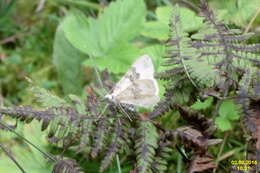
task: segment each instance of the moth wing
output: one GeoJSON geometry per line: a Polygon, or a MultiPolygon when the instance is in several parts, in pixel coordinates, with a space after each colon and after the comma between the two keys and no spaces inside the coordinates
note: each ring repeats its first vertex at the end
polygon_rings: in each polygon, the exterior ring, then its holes
{"type": "Polygon", "coordinates": [[[150,55],[144,55],[142,56],[136,60],[126,74],[121,78],[119,82],[117,82],[113,90],[112,94],[108,94],[114,96],[119,94],[120,93],[132,84],[132,82],[130,79],[131,76],[132,78],[133,76],[134,80],[141,79],[154,79],[153,74],[154,76],[154,67],[151,58],[148,56],[150,55]]]}
{"type": "Polygon", "coordinates": [[[139,75],[139,79],[154,79],[154,66],[152,60],[149,55],[144,55],[142,56],[136,60],[132,66],[132,68],[134,68],[139,75]]]}
{"type": "Polygon", "coordinates": [[[133,76],[134,74],[134,72],[132,68],[130,68],[126,74],[117,82],[111,94],[109,94],[114,96],[119,94],[120,93],[132,84],[132,82],[129,77],[129,76],[133,76]]]}
{"type": "Polygon", "coordinates": [[[137,80],[131,85],[124,90],[116,96],[116,101],[122,103],[140,106],[145,107],[149,107],[156,104],[160,99],[158,95],[158,85],[156,81],[155,80],[145,79],[140,79],[142,80],[137,80]]]}

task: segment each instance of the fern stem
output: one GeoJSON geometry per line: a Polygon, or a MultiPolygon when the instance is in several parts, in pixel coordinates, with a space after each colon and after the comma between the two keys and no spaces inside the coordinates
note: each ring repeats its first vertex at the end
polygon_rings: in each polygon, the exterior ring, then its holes
{"type": "Polygon", "coordinates": [[[22,173],[26,173],[26,172],[22,167],[16,160],[12,155],[5,147],[0,144],[0,147],[6,154],[14,163],[20,170],[22,173]]]}
{"type": "Polygon", "coordinates": [[[195,83],[192,79],[189,74],[186,66],[183,60],[183,59],[182,57],[181,61],[184,68],[186,74],[190,81],[193,85],[195,88],[199,90],[199,89],[195,83]]]}

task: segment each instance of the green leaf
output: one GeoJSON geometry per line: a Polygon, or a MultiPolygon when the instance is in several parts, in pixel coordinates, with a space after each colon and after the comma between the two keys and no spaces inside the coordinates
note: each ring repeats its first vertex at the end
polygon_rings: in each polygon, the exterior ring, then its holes
{"type": "Polygon", "coordinates": [[[73,10],[69,12],[69,13],[65,18],[62,25],[62,28],[66,37],[71,44],[76,48],[82,52],[86,54],[90,53],[93,48],[93,44],[90,42],[90,38],[91,36],[89,33],[89,21],[88,21],[86,16],[80,11],[76,10],[73,10]]]}
{"type": "MultiPolygon", "coordinates": [[[[163,7],[158,7],[156,10],[157,21],[149,21],[145,23],[144,28],[142,31],[142,35],[160,40],[167,40],[169,37],[170,29],[169,25],[172,14],[172,10],[176,10],[169,6],[161,6],[163,7]]],[[[194,12],[186,8],[180,8],[180,14],[182,26],[184,31],[189,32],[197,30],[201,27],[203,26],[203,20],[202,18],[197,16],[194,12]]]]}
{"type": "Polygon", "coordinates": [[[259,8],[260,6],[260,1],[258,0],[249,0],[251,1],[245,0],[228,0],[230,1],[224,0],[220,0],[218,1],[212,1],[210,2],[210,6],[216,9],[216,14],[219,19],[223,20],[228,21],[235,24],[239,26],[245,26],[250,20],[259,8]]]}
{"type": "Polygon", "coordinates": [[[212,105],[213,101],[213,97],[209,96],[211,97],[209,97],[204,101],[200,102],[202,101],[198,100],[191,106],[192,109],[199,110],[204,110],[208,108],[212,105]]]}
{"type": "Polygon", "coordinates": [[[160,40],[167,40],[169,36],[169,26],[166,24],[158,22],[153,22],[154,21],[150,22],[146,22],[144,25],[144,29],[142,31],[142,35],[146,36],[147,37],[154,38],[160,40]]]}
{"type": "Polygon", "coordinates": [[[161,71],[163,67],[161,67],[161,63],[163,62],[163,58],[166,53],[166,47],[164,45],[154,44],[155,45],[151,45],[146,47],[141,50],[141,53],[144,54],[148,54],[152,59],[155,69],[156,72],[160,72],[161,71]]]}
{"type": "Polygon", "coordinates": [[[88,66],[94,67],[98,67],[102,70],[107,69],[112,72],[115,73],[122,73],[126,72],[135,59],[137,59],[139,54],[139,50],[132,45],[128,43],[121,43],[115,49],[111,49],[109,55],[111,55],[111,57],[90,58],[86,59],[83,63],[83,65],[88,66]]]}
{"type": "Polygon", "coordinates": [[[50,93],[50,92],[43,88],[39,87],[32,87],[31,89],[37,99],[42,105],[42,106],[47,107],[60,107],[65,106],[67,105],[66,101],[53,94],[50,93]]]}
{"type": "MultiPolygon", "coordinates": [[[[52,166],[50,161],[37,150],[33,147],[24,143],[21,146],[21,143],[15,143],[17,136],[16,135],[6,131],[2,131],[1,136],[2,140],[4,135],[5,136],[11,140],[12,146],[8,146],[6,145],[4,146],[10,150],[11,150],[13,156],[17,161],[23,168],[27,173],[50,173],[52,169],[52,166]]],[[[46,133],[41,131],[41,123],[35,120],[29,125],[27,125],[23,126],[21,130],[22,130],[25,138],[45,152],[48,152],[48,144],[46,138],[46,133]]],[[[11,173],[15,173],[20,171],[19,170],[16,166],[7,156],[3,155],[2,156],[0,160],[0,168],[1,172],[11,173]]],[[[20,127],[24,124],[20,123],[19,123],[18,127],[20,127]]]]}
{"type": "Polygon", "coordinates": [[[145,20],[146,11],[145,6],[143,0],[119,0],[121,1],[112,2],[107,9],[105,9],[103,14],[99,17],[97,21],[97,25],[93,26],[90,26],[90,31],[94,36],[98,32],[95,38],[100,46],[103,52],[107,52],[109,50],[113,47],[118,46],[117,44],[123,41],[127,41],[132,39],[140,33],[142,26],[145,20]]]}
{"type": "Polygon", "coordinates": [[[172,6],[160,6],[162,7],[158,7],[156,10],[156,15],[159,21],[163,22],[161,23],[169,24],[170,22],[170,18],[172,14],[172,10],[173,10],[172,6]]]}
{"type": "Polygon", "coordinates": [[[230,121],[226,118],[224,117],[217,117],[215,121],[215,123],[219,129],[221,129],[223,131],[231,130],[232,128],[230,121]]]}
{"type": "Polygon", "coordinates": [[[222,117],[226,118],[230,120],[238,120],[240,116],[239,113],[239,109],[237,105],[232,101],[234,100],[229,99],[228,100],[224,100],[220,106],[219,111],[219,115],[222,117]]]}
{"type": "Polygon", "coordinates": [[[97,19],[89,18],[88,19],[79,11],[70,13],[68,17],[65,19],[64,26],[64,31],[66,36],[73,46],[77,48],[81,51],[93,58],[93,59],[86,60],[84,64],[91,66],[98,65],[102,69],[107,68],[113,72],[123,72],[133,61],[137,56],[138,52],[136,48],[130,45],[128,42],[129,41],[139,34],[145,19],[145,12],[146,14],[145,5],[143,0],[122,0],[120,1],[112,2],[97,19]]]}
{"type": "Polygon", "coordinates": [[[64,35],[63,29],[63,24],[61,24],[58,28],[55,35],[53,55],[53,62],[57,70],[58,74],[59,81],[61,82],[64,93],[67,94],[71,93],[73,94],[80,95],[83,87],[82,79],[83,79],[81,68],[82,56],[82,54],[69,43],[66,39],[64,35]]]}

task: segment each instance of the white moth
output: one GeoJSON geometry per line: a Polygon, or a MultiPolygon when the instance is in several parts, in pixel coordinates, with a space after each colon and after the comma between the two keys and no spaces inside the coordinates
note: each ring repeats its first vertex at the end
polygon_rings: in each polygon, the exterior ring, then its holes
{"type": "Polygon", "coordinates": [[[108,94],[104,97],[116,103],[130,104],[131,105],[145,107],[149,107],[154,105],[160,100],[159,95],[159,89],[157,81],[154,78],[154,67],[151,58],[147,55],[143,55],[135,61],[131,67],[128,71],[115,86],[111,94],[108,94]]]}

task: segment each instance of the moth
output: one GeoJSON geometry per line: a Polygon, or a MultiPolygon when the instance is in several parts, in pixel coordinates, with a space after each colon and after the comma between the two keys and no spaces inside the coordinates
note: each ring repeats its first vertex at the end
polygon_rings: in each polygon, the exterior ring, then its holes
{"type": "Polygon", "coordinates": [[[150,107],[156,104],[160,100],[159,95],[159,89],[158,84],[154,77],[154,67],[151,59],[149,55],[143,55],[136,60],[126,74],[123,76],[119,82],[117,82],[111,94],[108,94],[104,97],[111,101],[118,104],[128,104],[126,105],[145,107],[145,108],[150,107]]]}

